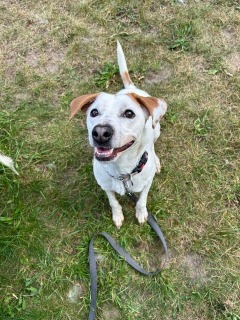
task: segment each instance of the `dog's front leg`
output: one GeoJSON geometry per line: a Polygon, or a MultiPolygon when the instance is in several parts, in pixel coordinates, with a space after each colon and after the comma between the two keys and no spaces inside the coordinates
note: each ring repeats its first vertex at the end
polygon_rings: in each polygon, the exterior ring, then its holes
{"type": "Polygon", "coordinates": [[[150,183],[145,187],[144,187],[142,191],[136,204],[136,216],[138,220],[139,223],[141,224],[147,221],[148,213],[147,208],[146,206],[148,193],[151,185],[151,183],[150,183]]]}
{"type": "Polygon", "coordinates": [[[106,193],[108,197],[110,205],[112,208],[112,217],[113,221],[117,228],[119,228],[121,227],[124,220],[124,217],[122,212],[122,208],[117,199],[116,198],[115,193],[111,191],[106,191],[106,193]]]}

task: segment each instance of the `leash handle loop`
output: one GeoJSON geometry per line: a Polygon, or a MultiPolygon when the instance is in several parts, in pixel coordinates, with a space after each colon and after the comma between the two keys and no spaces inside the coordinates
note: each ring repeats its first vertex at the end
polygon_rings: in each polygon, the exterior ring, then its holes
{"type": "MultiPolygon", "coordinates": [[[[97,301],[97,266],[95,254],[94,249],[94,242],[95,238],[99,235],[103,236],[109,243],[112,247],[126,262],[138,272],[147,276],[158,275],[162,270],[162,268],[152,272],[150,272],[144,269],[114,240],[111,236],[104,232],[100,232],[92,237],[89,246],[89,262],[91,285],[90,283],[91,300],[89,316],[89,320],[95,320],[97,301]]],[[[164,266],[169,258],[168,250],[166,242],[163,234],[154,217],[149,212],[148,217],[148,222],[160,240],[163,246],[165,253],[165,260],[163,266],[164,266]]]]}

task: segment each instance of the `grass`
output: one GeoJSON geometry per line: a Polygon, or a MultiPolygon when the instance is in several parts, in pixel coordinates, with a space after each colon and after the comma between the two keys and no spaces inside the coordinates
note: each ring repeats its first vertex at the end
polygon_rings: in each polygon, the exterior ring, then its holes
{"type": "Polygon", "coordinates": [[[97,73],[95,77],[95,84],[100,88],[104,89],[108,89],[110,85],[114,82],[115,78],[119,73],[119,68],[115,65],[111,63],[106,63],[103,67],[103,69],[97,72],[97,73]]]}
{"type": "Polygon", "coordinates": [[[100,237],[95,243],[98,255],[99,290],[97,319],[156,319],[240,320],[239,297],[240,288],[239,267],[239,210],[240,206],[239,153],[239,86],[239,3],[235,1],[187,1],[184,6],[175,1],[140,1],[137,5],[120,1],[65,1],[37,2],[33,0],[1,4],[1,69],[0,150],[13,158],[20,176],[16,176],[8,169],[0,166],[0,319],[33,320],[87,319],[89,304],[88,242],[94,232],[107,231],[148,269],[160,267],[159,245],[148,225],[138,226],[131,206],[124,198],[125,222],[120,231],[116,230],[111,220],[109,204],[103,191],[97,186],[92,173],[92,152],[88,145],[84,115],[69,123],[69,102],[77,95],[102,91],[115,92],[122,87],[116,64],[116,40],[119,39],[123,46],[133,81],[154,96],[165,97],[169,107],[162,125],[162,136],[155,146],[162,163],[162,172],[155,178],[148,201],[149,209],[154,213],[166,236],[172,258],[161,275],[149,278],[139,275],[124,263],[100,237]],[[76,293],[73,301],[68,297],[76,293]]]}
{"type": "Polygon", "coordinates": [[[179,23],[180,24],[176,25],[175,21],[172,28],[172,40],[171,38],[168,47],[171,50],[173,50],[188,51],[190,48],[191,41],[194,36],[193,22],[189,21],[191,22],[179,23]]]}

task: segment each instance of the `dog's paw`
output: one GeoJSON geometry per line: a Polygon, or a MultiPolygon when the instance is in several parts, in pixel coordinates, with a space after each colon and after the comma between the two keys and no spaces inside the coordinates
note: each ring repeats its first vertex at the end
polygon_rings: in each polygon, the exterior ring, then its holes
{"type": "Polygon", "coordinates": [[[112,217],[113,219],[113,221],[117,228],[120,229],[123,223],[124,219],[124,217],[122,213],[118,212],[119,213],[113,213],[112,217]]]}
{"type": "Polygon", "coordinates": [[[136,217],[139,223],[142,224],[147,221],[148,216],[148,212],[146,207],[139,209],[136,210],[136,217]]]}
{"type": "Polygon", "coordinates": [[[156,169],[156,173],[160,173],[161,169],[161,166],[159,158],[155,155],[155,161],[156,169]]]}

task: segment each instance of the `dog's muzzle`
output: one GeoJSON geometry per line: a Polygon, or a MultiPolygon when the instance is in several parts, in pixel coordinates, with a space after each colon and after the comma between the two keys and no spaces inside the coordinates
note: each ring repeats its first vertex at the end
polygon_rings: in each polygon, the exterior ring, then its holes
{"type": "Polygon", "coordinates": [[[96,159],[100,161],[110,161],[117,157],[117,155],[129,148],[134,142],[134,140],[133,140],[129,142],[124,145],[117,148],[112,148],[111,143],[111,139],[114,133],[114,131],[112,127],[108,125],[97,125],[93,128],[92,132],[92,136],[94,144],[94,154],[96,159]]]}

